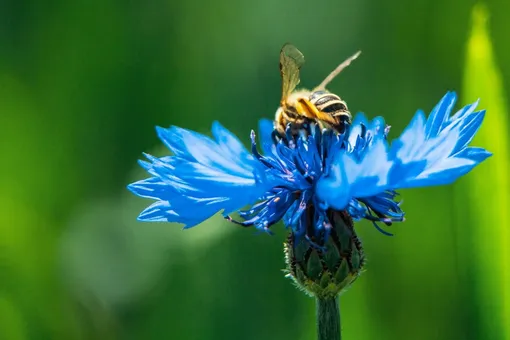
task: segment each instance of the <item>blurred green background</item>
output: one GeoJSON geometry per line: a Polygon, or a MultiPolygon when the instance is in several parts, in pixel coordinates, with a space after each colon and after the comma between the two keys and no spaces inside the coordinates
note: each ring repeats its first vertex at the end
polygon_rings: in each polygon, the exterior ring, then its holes
{"type": "Polygon", "coordinates": [[[509,0],[486,1],[487,11],[466,0],[369,1],[325,0],[194,1],[78,0],[70,1],[0,0],[0,254],[0,340],[50,339],[314,339],[314,301],[295,289],[283,275],[282,243],[287,232],[277,225],[274,238],[226,223],[219,215],[195,228],[183,232],[178,225],[141,223],[135,217],[150,201],[132,196],[125,188],[128,183],[146,177],[135,163],[143,151],[165,154],[153,127],[175,125],[207,133],[213,120],[219,120],[248,143],[250,131],[261,117],[272,118],[280,97],[278,54],[283,43],[290,41],[304,52],[307,62],[302,71],[302,86],[314,87],[343,59],[360,49],[364,52],[329,88],[347,100],[352,111],[364,111],[370,118],[382,114],[392,126],[391,138],[399,135],[418,107],[429,111],[448,89],[458,91],[461,105],[481,98],[480,107],[489,109],[486,120],[474,143],[496,154],[452,186],[407,190],[403,194],[407,222],[390,227],[395,237],[385,237],[366,222],[356,225],[368,255],[367,270],[341,300],[344,339],[510,339],[510,218],[508,117],[507,100],[510,96],[509,0]]]}

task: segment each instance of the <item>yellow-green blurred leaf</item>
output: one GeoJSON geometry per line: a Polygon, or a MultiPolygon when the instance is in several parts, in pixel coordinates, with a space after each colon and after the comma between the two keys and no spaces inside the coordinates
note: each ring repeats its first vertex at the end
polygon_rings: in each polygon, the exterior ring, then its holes
{"type": "Polygon", "coordinates": [[[510,272],[509,268],[510,258],[510,220],[507,209],[510,205],[509,166],[509,152],[507,135],[508,125],[508,115],[507,104],[504,96],[502,80],[496,62],[489,33],[487,27],[488,12],[484,6],[476,5],[472,13],[472,30],[468,40],[463,91],[465,102],[471,102],[481,97],[481,105],[488,110],[482,127],[472,143],[493,152],[493,157],[481,165],[463,181],[467,195],[462,196],[463,213],[469,215],[471,230],[460,230],[470,233],[471,243],[475,249],[471,249],[473,264],[475,301],[480,317],[480,332],[484,339],[510,339],[510,329],[507,324],[510,319],[510,272]]]}

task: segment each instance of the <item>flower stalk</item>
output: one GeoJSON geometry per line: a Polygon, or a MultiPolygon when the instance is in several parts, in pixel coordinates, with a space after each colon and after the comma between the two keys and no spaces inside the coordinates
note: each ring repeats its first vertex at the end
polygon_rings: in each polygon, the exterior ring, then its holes
{"type": "Polygon", "coordinates": [[[316,310],[317,332],[317,340],[341,340],[341,332],[340,311],[338,301],[338,296],[331,298],[316,298],[316,310]]]}

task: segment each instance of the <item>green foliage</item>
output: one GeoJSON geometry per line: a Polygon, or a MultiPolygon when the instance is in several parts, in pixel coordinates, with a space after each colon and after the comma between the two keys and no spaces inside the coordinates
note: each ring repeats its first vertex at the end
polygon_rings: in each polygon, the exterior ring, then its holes
{"type": "Polygon", "coordinates": [[[464,203],[463,212],[469,220],[467,232],[470,236],[470,245],[475,252],[466,262],[473,267],[468,269],[472,277],[472,290],[475,303],[480,310],[477,322],[480,338],[497,339],[510,339],[510,330],[507,325],[510,318],[510,271],[508,267],[510,260],[510,219],[505,208],[510,206],[510,184],[509,180],[510,168],[510,145],[507,137],[509,113],[501,76],[494,53],[488,27],[489,12],[485,6],[479,5],[473,9],[471,34],[467,46],[463,91],[466,103],[479,97],[483,107],[487,108],[487,115],[479,134],[474,139],[475,143],[492,151],[496,156],[463,180],[462,197],[464,203]]]}

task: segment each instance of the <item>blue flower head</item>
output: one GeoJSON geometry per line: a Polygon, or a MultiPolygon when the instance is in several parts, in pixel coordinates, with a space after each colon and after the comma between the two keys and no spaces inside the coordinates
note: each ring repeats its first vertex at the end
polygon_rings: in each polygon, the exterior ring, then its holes
{"type": "Polygon", "coordinates": [[[448,92],[427,117],[419,110],[400,137],[389,143],[387,137],[389,128],[381,117],[368,121],[363,114],[358,114],[349,128],[341,135],[313,124],[307,126],[298,137],[290,136],[276,142],[270,137],[274,127],[271,121],[262,120],[259,127],[261,152],[257,149],[255,133],[251,133],[251,152],[247,151],[235,136],[216,121],[212,126],[213,139],[198,133],[176,127],[157,128],[158,136],[174,155],[160,158],[146,154],[148,161],[140,161],[141,166],[153,177],[128,185],[129,189],[136,195],[157,200],[138,216],[140,221],[161,221],[182,223],[187,228],[195,226],[220,211],[230,220],[238,224],[269,232],[272,225],[282,220],[297,238],[313,239],[318,234],[327,236],[332,228],[331,213],[336,211],[347,214],[355,220],[364,219],[371,220],[379,230],[388,235],[379,225],[404,220],[404,214],[397,199],[397,189],[447,184],[451,183],[491,155],[485,149],[468,146],[483,121],[485,111],[476,111],[477,101],[450,115],[456,100],[454,92],[448,92]],[[230,217],[234,211],[240,215],[240,222],[230,217]]]}

